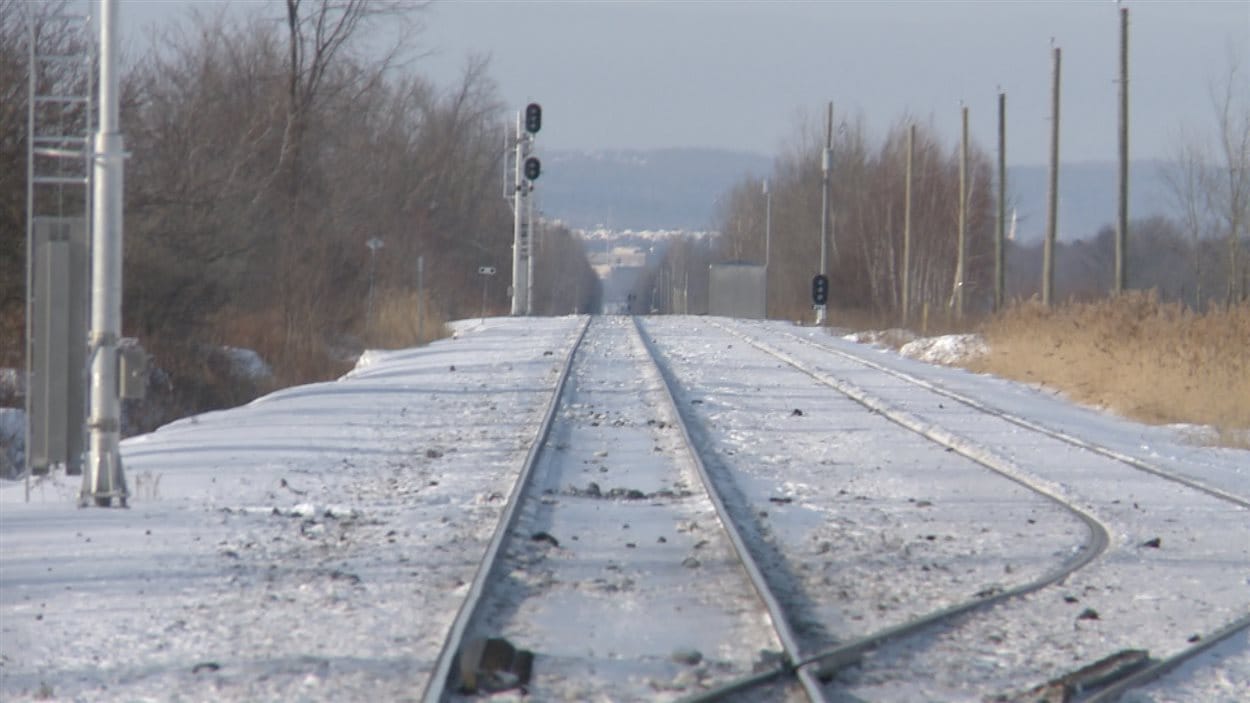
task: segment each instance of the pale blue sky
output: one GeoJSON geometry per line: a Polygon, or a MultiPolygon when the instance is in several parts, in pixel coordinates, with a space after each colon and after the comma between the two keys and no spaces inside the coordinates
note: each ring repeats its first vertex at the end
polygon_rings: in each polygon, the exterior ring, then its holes
{"type": "MultiPolygon", "coordinates": [[[[824,102],[833,100],[837,114],[860,113],[877,136],[907,112],[933,123],[952,146],[957,138],[960,100],[970,106],[972,138],[989,151],[996,149],[996,95],[1000,88],[1008,93],[1008,160],[1014,164],[1041,164],[1048,160],[1051,41],[1063,49],[1061,155],[1064,161],[1114,160],[1116,151],[1118,44],[1118,4],[1110,0],[996,1],[911,0],[776,2],[503,2],[443,0],[428,8],[420,44],[431,52],[416,67],[441,85],[453,83],[469,52],[491,55],[491,72],[510,107],[540,101],[546,112],[540,142],[546,148],[608,149],[697,146],[747,150],[772,155],[792,141],[801,119],[822,120],[824,102]]],[[[1182,124],[1204,131],[1212,128],[1211,84],[1226,78],[1231,59],[1239,64],[1244,87],[1250,85],[1250,0],[1130,1],[1131,150],[1134,159],[1167,157],[1182,124]]],[[[123,26],[130,30],[184,14],[189,6],[212,6],[211,0],[122,0],[123,26]]],[[[269,0],[276,17],[283,4],[269,0]]]]}

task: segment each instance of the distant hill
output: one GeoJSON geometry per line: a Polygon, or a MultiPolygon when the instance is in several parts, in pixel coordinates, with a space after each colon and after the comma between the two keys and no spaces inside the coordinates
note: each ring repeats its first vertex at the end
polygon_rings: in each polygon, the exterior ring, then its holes
{"type": "MultiPolygon", "coordinates": [[[[1057,237],[1062,240],[1090,239],[1105,225],[1114,225],[1118,200],[1118,168],[1116,162],[1061,163],[1059,174],[1059,193],[1057,237]]],[[[1008,172],[1009,209],[1015,207],[1018,217],[1018,238],[1024,242],[1043,239],[1046,227],[1049,169],[1046,165],[1009,167],[1008,172]]],[[[1161,173],[1165,165],[1163,161],[1144,161],[1129,164],[1129,219],[1172,214],[1174,207],[1161,173]]]]}
{"type": "MultiPolygon", "coordinates": [[[[766,177],[772,170],[773,157],[747,152],[693,148],[689,149],[542,152],[543,170],[538,186],[540,207],[549,216],[561,219],[573,227],[586,229],[601,225],[616,230],[646,230],[669,229],[706,230],[713,226],[718,200],[743,177],[766,177]]],[[[1115,222],[1117,173],[1115,162],[1064,163],[1060,171],[1059,237],[1067,241],[1093,237],[1100,227],[1115,222]]],[[[1046,223],[1048,168],[1042,165],[1009,167],[1010,205],[1018,211],[1018,238],[1027,242],[1043,237],[1046,223]]],[[[1130,165],[1130,217],[1135,218],[1171,213],[1170,200],[1160,174],[1162,162],[1146,161],[1130,165]]]]}

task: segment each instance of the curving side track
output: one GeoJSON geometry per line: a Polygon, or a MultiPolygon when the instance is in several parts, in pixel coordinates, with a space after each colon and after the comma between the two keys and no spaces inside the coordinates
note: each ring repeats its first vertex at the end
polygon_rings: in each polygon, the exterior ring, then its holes
{"type": "MultiPolygon", "coordinates": [[[[938,386],[928,381],[823,343],[786,332],[779,335],[793,348],[796,343],[859,368],[885,374],[902,383],[951,400],[984,416],[1027,430],[1027,436],[1043,436],[1159,480],[1165,481],[1206,497],[1206,504],[1224,505],[1243,515],[1250,502],[1236,493],[1116,450],[1041,424],[964,394],[938,386]]],[[[878,388],[871,393],[844,380],[850,368],[842,363],[828,370],[818,361],[807,355],[802,360],[734,324],[713,323],[722,330],[842,393],[899,424],[943,443],[979,462],[984,456],[968,438],[956,436],[935,426],[941,423],[902,410],[899,402],[889,400],[891,392],[878,388]]],[[[1190,636],[1188,645],[1173,649],[1161,660],[1153,660],[1099,692],[1088,700],[1107,701],[1115,700],[1127,691],[1155,680],[1218,643],[1250,629],[1250,615],[1233,608],[1231,619],[1214,626],[1207,632],[1190,636]]],[[[838,665],[855,660],[863,652],[896,637],[924,630],[926,625],[943,619],[941,612],[932,616],[831,650],[824,655],[827,661],[838,665]]],[[[1074,673],[1051,680],[1054,686],[1072,686],[1074,673]]],[[[1106,503],[1119,504],[1118,497],[1102,496],[1106,503]]],[[[1075,497],[1083,493],[1066,486],[1065,491],[1075,497]]],[[[1234,517],[1229,524],[1250,527],[1234,517]]],[[[1203,503],[1203,499],[1190,497],[1189,504],[1203,503]]],[[[1087,497],[1086,502],[1096,506],[1096,501],[1087,497]]],[[[1235,546],[1229,553],[1237,554],[1235,546]]]]}

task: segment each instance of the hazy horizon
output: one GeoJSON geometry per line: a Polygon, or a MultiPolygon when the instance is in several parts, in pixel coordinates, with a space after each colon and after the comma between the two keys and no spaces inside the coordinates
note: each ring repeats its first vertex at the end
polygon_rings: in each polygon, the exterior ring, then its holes
{"type": "MultiPolygon", "coordinates": [[[[1007,92],[1008,163],[1033,166],[1049,161],[1052,44],[1062,49],[1060,159],[1066,163],[1115,160],[1120,2],[1073,1],[992,3],[971,1],[713,2],[480,2],[433,2],[424,12],[420,47],[427,52],[413,69],[445,88],[454,84],[469,55],[490,55],[490,72],[509,111],[535,100],[545,106],[540,148],[594,150],[704,147],[776,155],[795,141],[802,124],[819,129],[826,101],[834,101],[836,120],[862,117],[873,140],[908,115],[932,124],[940,138],[953,146],[958,140],[960,102],[969,105],[971,138],[987,152],[997,149],[997,93],[1007,92]]],[[[1210,87],[1227,79],[1231,61],[1242,76],[1250,76],[1250,1],[1126,2],[1130,15],[1130,158],[1169,159],[1182,128],[1205,136],[1215,129],[1210,87]]],[[[210,10],[223,4],[209,0],[122,1],[123,30],[130,32],[187,16],[191,7],[210,10]]],[[[281,14],[282,4],[235,0],[231,9],[281,14]]]]}

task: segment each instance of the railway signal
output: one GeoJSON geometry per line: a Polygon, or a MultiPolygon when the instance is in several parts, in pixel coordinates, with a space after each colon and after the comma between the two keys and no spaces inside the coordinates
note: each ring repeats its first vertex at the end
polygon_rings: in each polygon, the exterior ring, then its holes
{"type": "Polygon", "coordinates": [[[818,306],[823,306],[827,303],[828,295],[828,277],[823,274],[818,274],[812,278],[812,299],[814,304],[818,306]]]}
{"type": "Polygon", "coordinates": [[[541,174],[541,161],[531,154],[536,134],[541,128],[542,110],[538,103],[531,103],[516,114],[515,140],[511,143],[515,150],[515,156],[505,161],[505,172],[504,185],[505,195],[512,203],[514,218],[512,272],[513,284],[510,288],[512,315],[532,314],[533,287],[532,283],[534,260],[531,242],[533,228],[533,184],[541,174]],[[509,177],[509,168],[515,169],[509,177]]]}
{"type": "Polygon", "coordinates": [[[525,114],[525,130],[531,134],[534,134],[540,131],[542,118],[542,110],[540,105],[536,103],[531,103],[526,107],[525,114]]]}

